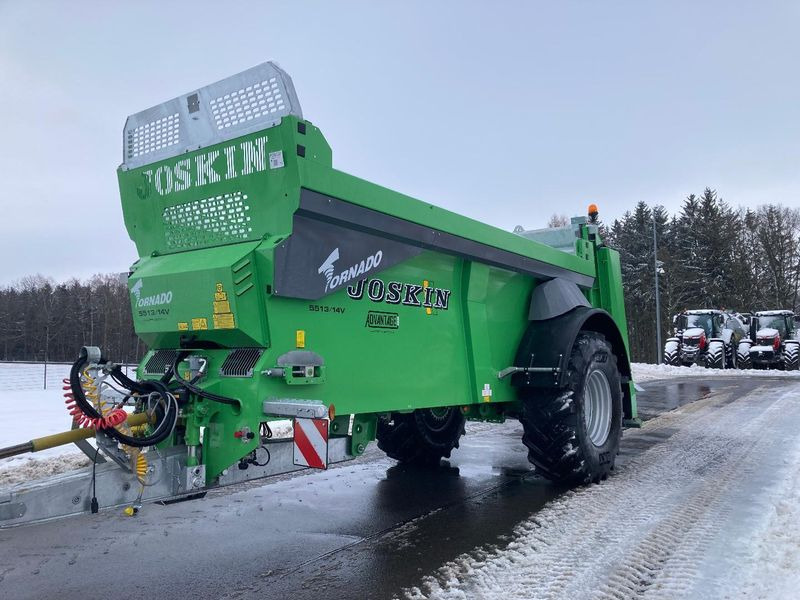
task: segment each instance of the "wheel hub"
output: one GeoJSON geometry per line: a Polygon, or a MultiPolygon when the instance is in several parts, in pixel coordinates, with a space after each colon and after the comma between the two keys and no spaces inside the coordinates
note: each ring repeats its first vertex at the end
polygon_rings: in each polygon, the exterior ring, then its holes
{"type": "Polygon", "coordinates": [[[432,431],[440,431],[447,427],[451,413],[451,407],[437,407],[439,408],[423,409],[422,412],[422,416],[425,423],[432,431]]]}
{"type": "Polygon", "coordinates": [[[587,378],[584,391],[584,416],[587,433],[592,443],[597,447],[603,446],[608,438],[611,427],[613,402],[610,385],[607,378],[601,370],[592,370],[587,378]]]}

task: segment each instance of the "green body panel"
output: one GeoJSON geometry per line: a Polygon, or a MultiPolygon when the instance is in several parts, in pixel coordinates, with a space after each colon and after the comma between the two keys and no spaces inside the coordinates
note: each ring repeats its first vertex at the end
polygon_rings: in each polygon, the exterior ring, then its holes
{"type": "Polygon", "coordinates": [[[190,332],[201,335],[203,331],[214,330],[214,340],[224,346],[266,346],[270,343],[267,334],[266,313],[262,310],[263,298],[256,285],[255,249],[258,244],[254,241],[237,244],[141,259],[129,283],[132,288],[141,280],[139,298],[132,296],[133,307],[137,333],[148,345],[158,347],[178,347],[180,336],[190,332]],[[225,300],[215,300],[218,294],[225,294],[225,300]],[[155,297],[155,303],[147,304],[149,297],[155,297]],[[171,301],[158,303],[159,299],[171,301]]]}
{"type": "MultiPolygon", "coordinates": [[[[185,423],[174,443],[198,444],[204,427],[201,458],[210,481],[256,447],[256,441],[243,442],[232,435],[244,427],[257,432],[259,423],[273,418],[263,409],[264,400],[314,400],[335,408],[336,415],[355,415],[351,450],[357,455],[374,435],[377,414],[426,407],[461,405],[470,419],[503,420],[502,406],[518,401],[510,377],[498,379],[498,371],[513,365],[517,346],[527,327],[530,298],[537,281],[532,276],[427,248],[409,259],[379,271],[381,280],[450,290],[449,302],[439,308],[372,301],[367,294],[355,299],[345,286],[314,301],[276,295],[275,286],[276,249],[292,235],[293,217],[305,189],[593,278],[595,286],[585,291],[592,304],[607,309],[628,342],[617,252],[580,238],[573,255],[478,222],[332,169],[330,148],[317,128],[305,121],[305,134],[298,133],[298,119],[290,115],[269,129],[140,168],[118,172],[125,224],[141,258],[133,266],[129,282],[136,332],[152,349],[140,367],[140,377],[155,377],[143,368],[156,349],[185,347],[208,360],[208,369],[198,384],[208,391],[240,400],[240,409],[194,397],[185,408],[185,423]],[[325,367],[314,378],[265,376],[263,372],[278,366],[279,357],[300,347],[323,358],[325,367]],[[263,349],[249,377],[225,377],[219,372],[231,349],[245,347],[263,349]],[[270,165],[269,153],[282,153],[280,163],[270,165]],[[305,344],[298,344],[298,331],[304,332],[305,344]]],[[[340,418],[333,421],[332,435],[348,433],[340,418]]]]}

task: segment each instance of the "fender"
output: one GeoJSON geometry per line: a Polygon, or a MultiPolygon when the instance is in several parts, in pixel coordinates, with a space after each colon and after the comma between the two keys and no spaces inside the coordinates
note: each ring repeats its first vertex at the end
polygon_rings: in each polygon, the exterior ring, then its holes
{"type": "Polygon", "coordinates": [[[727,345],[730,344],[732,336],[733,336],[733,331],[729,329],[723,329],[721,336],[723,343],[727,345]]]}
{"type": "Polygon", "coordinates": [[[521,368],[538,367],[553,371],[521,372],[515,373],[512,378],[512,385],[519,388],[557,388],[566,385],[568,361],[575,341],[580,331],[590,331],[603,334],[610,344],[615,355],[623,383],[623,402],[625,415],[629,418],[632,412],[632,400],[630,396],[630,386],[625,384],[631,380],[630,362],[624,340],[615,322],[608,312],[601,309],[579,306],[559,316],[544,320],[531,321],[519,345],[514,365],[521,368]]]}

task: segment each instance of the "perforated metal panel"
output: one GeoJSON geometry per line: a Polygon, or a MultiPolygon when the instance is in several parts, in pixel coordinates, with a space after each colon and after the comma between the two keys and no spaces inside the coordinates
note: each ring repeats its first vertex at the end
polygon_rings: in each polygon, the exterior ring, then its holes
{"type": "Polygon", "coordinates": [[[246,194],[235,192],[167,207],[163,210],[162,216],[167,247],[171,249],[187,248],[247,240],[252,232],[250,212],[251,208],[246,194]]]}
{"type": "Polygon", "coordinates": [[[127,132],[127,146],[129,155],[133,158],[142,156],[178,144],[180,139],[180,123],[178,113],[169,115],[141,125],[127,132]]]}
{"type": "Polygon", "coordinates": [[[294,115],[302,119],[302,112],[291,78],[273,62],[266,62],[243,72],[132,115],[126,121],[123,142],[123,168],[129,169],[138,167],[274,126],[286,115],[294,115]]]}
{"type": "Polygon", "coordinates": [[[261,117],[276,113],[285,109],[284,99],[276,77],[273,77],[211,100],[210,105],[218,131],[261,117]]]}

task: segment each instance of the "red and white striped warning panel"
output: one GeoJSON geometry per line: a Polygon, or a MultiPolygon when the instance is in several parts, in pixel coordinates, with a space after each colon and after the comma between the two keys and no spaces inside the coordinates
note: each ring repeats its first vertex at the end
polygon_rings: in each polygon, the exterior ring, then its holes
{"type": "Polygon", "coordinates": [[[293,424],[294,437],[293,456],[293,461],[295,465],[321,469],[326,469],[328,461],[328,419],[295,418],[293,424]]]}

